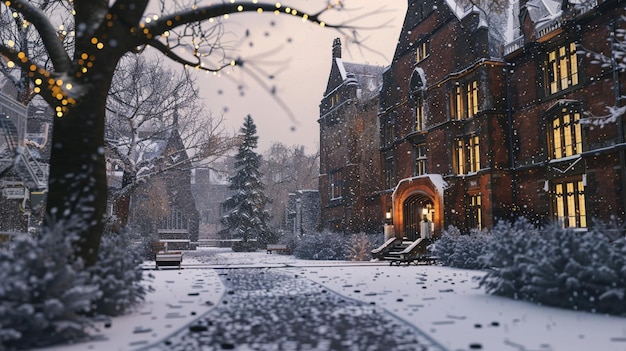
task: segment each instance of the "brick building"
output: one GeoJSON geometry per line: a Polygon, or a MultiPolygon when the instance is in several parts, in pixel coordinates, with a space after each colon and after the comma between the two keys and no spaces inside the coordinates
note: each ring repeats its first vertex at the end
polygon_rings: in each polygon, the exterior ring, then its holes
{"type": "Polygon", "coordinates": [[[604,113],[607,106],[619,106],[621,71],[592,63],[592,58],[583,54],[582,49],[614,57],[608,37],[623,24],[624,5],[622,1],[589,1],[577,4],[547,0],[519,1],[514,8],[499,15],[471,7],[463,7],[451,0],[411,1],[392,64],[385,74],[380,106],[382,178],[386,194],[380,212],[391,210],[397,236],[415,237],[419,230],[419,222],[425,216],[434,223],[436,233],[451,224],[465,230],[492,226],[498,219],[510,219],[522,214],[540,223],[559,221],[566,227],[587,228],[592,217],[607,220],[614,216],[624,219],[624,140],[623,115],[603,128],[583,123],[588,112],[597,115],[604,113]],[[506,30],[505,23],[513,23],[513,31],[506,30]]]}
{"type": "Polygon", "coordinates": [[[377,123],[378,99],[383,67],[356,64],[344,62],[341,57],[342,49],[340,40],[335,38],[332,50],[332,63],[327,87],[320,105],[320,174],[319,185],[320,193],[321,223],[322,229],[348,233],[371,232],[380,228],[382,221],[380,210],[380,187],[379,180],[380,166],[378,150],[378,132],[377,123]]]}
{"type": "MultiPolygon", "coordinates": [[[[461,4],[453,0],[410,0],[406,16],[392,63],[384,72],[378,110],[381,198],[378,218],[389,212],[397,236],[417,238],[424,217],[433,223],[436,235],[450,224],[465,230],[490,227],[499,219],[510,219],[523,215],[538,223],[559,222],[564,226],[585,230],[594,220],[624,219],[626,206],[624,116],[608,115],[607,106],[619,110],[625,76],[620,65],[623,54],[616,43],[624,40],[624,1],[595,1],[520,0],[510,9],[500,13],[461,4]]],[[[322,206],[322,220],[328,220],[322,206]]],[[[328,88],[324,100],[330,97],[328,88]]]]}

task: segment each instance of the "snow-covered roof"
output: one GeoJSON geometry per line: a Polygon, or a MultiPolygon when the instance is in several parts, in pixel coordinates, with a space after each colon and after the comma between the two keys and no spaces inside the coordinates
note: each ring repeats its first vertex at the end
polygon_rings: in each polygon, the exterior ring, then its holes
{"type": "MultiPolygon", "coordinates": [[[[343,82],[342,85],[347,85],[354,84],[358,85],[362,92],[362,99],[368,99],[377,95],[382,85],[382,74],[385,68],[386,67],[354,63],[345,62],[340,58],[335,58],[334,60],[339,71],[343,82]]],[[[331,91],[328,95],[333,92],[331,91]]]]}

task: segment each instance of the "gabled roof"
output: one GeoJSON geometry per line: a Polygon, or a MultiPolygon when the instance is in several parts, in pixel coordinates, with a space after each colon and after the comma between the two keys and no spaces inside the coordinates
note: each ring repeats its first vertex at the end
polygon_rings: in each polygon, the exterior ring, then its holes
{"type": "Polygon", "coordinates": [[[324,96],[324,98],[334,93],[338,89],[343,86],[355,85],[359,89],[361,89],[361,99],[369,99],[377,95],[382,85],[382,73],[386,67],[354,63],[344,62],[341,56],[341,45],[339,40],[335,38],[332,65],[328,83],[324,96]]]}

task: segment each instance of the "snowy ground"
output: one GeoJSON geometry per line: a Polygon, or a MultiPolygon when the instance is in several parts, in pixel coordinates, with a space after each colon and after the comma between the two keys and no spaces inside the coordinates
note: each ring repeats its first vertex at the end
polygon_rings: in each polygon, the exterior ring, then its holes
{"type": "MultiPolygon", "coordinates": [[[[306,298],[315,300],[327,295],[312,293],[321,289],[339,294],[347,301],[363,302],[357,307],[343,308],[356,314],[371,313],[374,308],[389,312],[384,318],[371,318],[372,322],[381,325],[400,323],[405,333],[415,332],[417,340],[431,339],[434,349],[440,346],[451,351],[464,350],[577,351],[626,351],[626,319],[538,306],[533,304],[488,295],[478,288],[476,280],[483,273],[437,266],[389,266],[383,262],[302,261],[286,255],[269,255],[264,252],[248,253],[234,253],[228,249],[205,249],[185,254],[183,269],[146,270],[146,274],[154,275],[150,283],[156,291],[148,295],[146,302],[131,315],[113,318],[110,327],[99,325],[98,339],[91,342],[45,349],[52,351],[170,349],[189,350],[189,345],[200,345],[206,339],[212,348],[197,346],[197,350],[221,349],[251,350],[253,344],[220,344],[208,336],[214,329],[203,327],[203,335],[191,336],[195,343],[189,343],[189,331],[203,325],[214,316],[219,316],[225,301],[237,302],[236,295],[222,282],[231,283],[230,279],[243,281],[255,286],[255,279],[247,278],[254,268],[261,268],[270,275],[296,278],[300,280],[284,280],[282,289],[307,290],[306,298]]],[[[311,331],[329,333],[328,319],[320,318],[316,328],[311,327],[311,331]]],[[[353,329],[364,334],[378,330],[382,337],[386,330],[355,325],[353,329]]],[[[286,306],[290,313],[308,308],[299,302],[286,306]]],[[[274,349],[305,349],[303,344],[292,343],[290,348],[282,344],[274,349]]],[[[323,345],[332,345],[328,343],[318,343],[316,348],[309,342],[306,349],[323,349],[323,345]]],[[[262,287],[272,297],[281,293],[262,287]]],[[[271,349],[266,343],[256,349],[265,350],[271,349]]],[[[271,303],[259,297],[257,304],[271,303]]],[[[251,329],[247,326],[242,326],[240,334],[251,329]]],[[[362,346],[355,344],[350,349],[362,350],[362,346]]],[[[321,313],[337,310],[318,308],[321,313]]],[[[154,268],[153,263],[147,263],[145,268],[154,268]]],[[[288,333],[283,327],[279,332],[288,333]]],[[[334,350],[342,348],[328,347],[334,350]]]]}

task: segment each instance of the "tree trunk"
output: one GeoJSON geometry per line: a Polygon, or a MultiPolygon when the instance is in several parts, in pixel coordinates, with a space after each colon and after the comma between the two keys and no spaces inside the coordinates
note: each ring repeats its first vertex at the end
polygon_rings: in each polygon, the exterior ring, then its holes
{"type": "Polygon", "coordinates": [[[97,260],[100,240],[104,227],[104,217],[106,209],[107,197],[106,167],[104,153],[104,127],[106,98],[109,85],[104,78],[97,85],[86,84],[82,88],[89,89],[75,106],[71,107],[63,117],[55,118],[53,125],[52,147],[50,161],[49,188],[44,226],[51,228],[59,221],[63,221],[63,227],[68,233],[72,231],[77,234],[78,240],[75,244],[75,258],[82,258],[87,266],[93,265],[97,260]]]}

